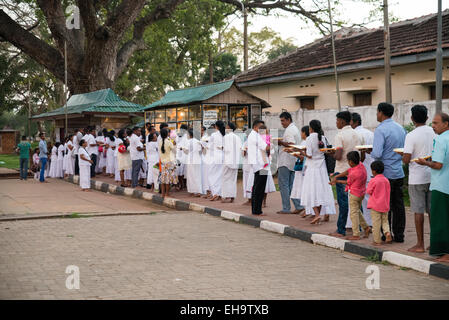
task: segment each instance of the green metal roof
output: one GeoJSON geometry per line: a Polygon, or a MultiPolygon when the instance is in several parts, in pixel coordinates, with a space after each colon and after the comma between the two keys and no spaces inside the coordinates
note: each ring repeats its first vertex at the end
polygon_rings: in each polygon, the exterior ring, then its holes
{"type": "MultiPolygon", "coordinates": [[[[79,94],[71,96],[67,103],[67,114],[98,113],[130,113],[139,112],[142,106],[137,104],[121,100],[114,92],[111,88],[83,94],[79,94]]],[[[49,112],[31,117],[35,119],[42,118],[50,118],[65,115],[66,110],[65,106],[62,107],[49,112]]]]}
{"type": "Polygon", "coordinates": [[[158,107],[166,106],[187,104],[195,102],[200,102],[211,98],[231,88],[234,83],[234,80],[225,81],[217,83],[190,88],[176,90],[168,92],[162,99],[153,103],[142,108],[141,112],[142,111],[158,107]]]}

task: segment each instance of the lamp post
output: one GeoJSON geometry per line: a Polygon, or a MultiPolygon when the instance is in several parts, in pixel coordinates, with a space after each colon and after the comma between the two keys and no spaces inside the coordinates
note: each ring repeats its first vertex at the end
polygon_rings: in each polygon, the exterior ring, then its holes
{"type": "Polygon", "coordinates": [[[333,56],[334,72],[335,76],[336,88],[338,103],[338,110],[340,113],[341,109],[341,101],[339,83],[337,68],[336,52],[335,48],[335,44],[333,28],[333,22],[331,10],[332,9],[331,5],[330,0],[328,0],[329,18],[330,22],[331,36],[332,50],[333,56]]]}
{"type": "Polygon", "coordinates": [[[442,75],[443,63],[442,40],[442,0],[438,0],[438,7],[437,30],[437,40],[436,63],[436,113],[442,112],[442,104],[443,92],[442,75]]]}
{"type": "Polygon", "coordinates": [[[64,88],[64,92],[65,110],[65,137],[68,137],[68,116],[67,97],[67,49],[66,40],[64,43],[64,73],[65,83],[64,88]]]}

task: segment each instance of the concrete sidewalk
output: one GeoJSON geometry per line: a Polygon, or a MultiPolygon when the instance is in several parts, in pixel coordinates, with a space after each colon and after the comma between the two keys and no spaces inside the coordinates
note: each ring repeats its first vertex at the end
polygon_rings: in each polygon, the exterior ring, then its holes
{"type": "MultiPolygon", "coordinates": [[[[310,221],[302,218],[297,215],[282,215],[275,213],[282,209],[280,192],[269,193],[267,200],[267,207],[262,209],[265,215],[263,219],[282,224],[291,226],[298,229],[327,235],[331,232],[336,231],[336,224],[338,217],[338,205],[336,201],[337,215],[330,215],[330,222],[324,222],[320,225],[310,225],[310,221]]],[[[221,203],[221,201],[212,202],[202,198],[192,197],[185,191],[178,192],[174,191],[170,193],[170,197],[183,201],[195,203],[200,205],[238,213],[251,217],[251,206],[243,205],[246,201],[242,195],[242,182],[239,178],[238,185],[237,198],[234,203],[221,203]]],[[[388,245],[384,245],[381,249],[393,251],[417,257],[423,259],[431,259],[427,253],[420,253],[422,254],[408,252],[407,249],[416,244],[416,233],[414,223],[414,215],[410,212],[410,208],[406,208],[406,220],[405,243],[395,243],[388,245]]],[[[425,217],[425,246],[430,246],[430,234],[428,217],[425,217]]],[[[95,180],[110,184],[121,185],[105,175],[98,175],[95,180]]],[[[373,241],[372,234],[369,239],[363,239],[356,242],[367,245],[371,245],[373,241]]],[[[146,188],[137,187],[137,190],[149,192],[146,188]]],[[[347,234],[352,234],[352,230],[348,230],[347,234]]],[[[275,182],[277,185],[277,177],[274,177],[275,182]]],[[[292,203],[292,210],[294,209],[292,203]]]]}
{"type": "Polygon", "coordinates": [[[76,213],[147,213],[153,211],[159,211],[167,209],[162,206],[155,205],[143,200],[130,201],[126,198],[97,192],[93,191],[89,192],[84,192],[62,180],[56,179],[50,179],[48,183],[41,183],[33,179],[25,181],[7,179],[9,180],[0,180],[0,218],[27,216],[71,214],[76,213]]]}

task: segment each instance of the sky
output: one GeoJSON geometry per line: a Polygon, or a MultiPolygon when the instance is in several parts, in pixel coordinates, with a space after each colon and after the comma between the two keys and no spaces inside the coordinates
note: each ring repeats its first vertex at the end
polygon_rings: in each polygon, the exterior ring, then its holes
{"type": "MultiPolygon", "coordinates": [[[[301,46],[307,44],[321,37],[320,33],[312,26],[308,27],[303,21],[292,15],[287,15],[283,17],[251,17],[250,20],[249,32],[256,32],[266,26],[274,30],[280,34],[283,39],[292,38],[294,45],[301,46]]],[[[389,9],[390,13],[400,20],[410,19],[437,12],[438,8],[438,0],[389,0],[389,9]]],[[[372,6],[356,0],[341,0],[342,4],[341,10],[343,18],[354,23],[362,23],[364,19],[368,17],[372,6]]],[[[243,18],[236,18],[231,24],[239,29],[243,28],[243,18]]],[[[371,28],[382,27],[383,21],[379,21],[365,26],[371,28]]],[[[449,0],[442,0],[443,11],[449,8],[449,0]]],[[[303,0],[306,2],[311,0],[303,0]]]]}

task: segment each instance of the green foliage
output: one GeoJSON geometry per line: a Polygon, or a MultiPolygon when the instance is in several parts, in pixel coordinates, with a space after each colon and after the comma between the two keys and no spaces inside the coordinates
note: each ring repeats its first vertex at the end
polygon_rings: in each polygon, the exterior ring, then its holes
{"type": "MultiPolygon", "coordinates": [[[[237,57],[230,53],[224,53],[214,58],[213,64],[213,76],[214,74],[213,81],[218,82],[228,79],[237,74],[241,71],[240,67],[237,63],[237,57]]],[[[202,84],[206,84],[210,82],[210,77],[209,72],[205,71],[203,74],[202,80],[202,84]]]]}
{"type": "Polygon", "coordinates": [[[414,130],[415,128],[414,124],[413,123],[409,123],[409,124],[404,126],[404,128],[407,132],[408,133],[414,130]]]}
{"type": "Polygon", "coordinates": [[[0,167],[2,167],[12,169],[19,169],[20,165],[19,160],[19,155],[13,154],[1,154],[0,157],[0,167]]]}

